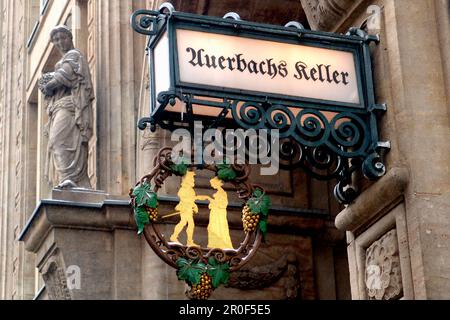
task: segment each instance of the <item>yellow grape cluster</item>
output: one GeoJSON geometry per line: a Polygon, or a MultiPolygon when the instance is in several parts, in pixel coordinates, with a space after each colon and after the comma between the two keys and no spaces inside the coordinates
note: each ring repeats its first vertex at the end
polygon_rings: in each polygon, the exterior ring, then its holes
{"type": "Polygon", "coordinates": [[[156,222],[156,221],[158,217],[158,210],[159,209],[155,208],[146,207],[145,209],[147,213],[148,214],[150,219],[152,222],[156,222]]]}
{"type": "Polygon", "coordinates": [[[195,285],[192,286],[191,291],[191,295],[193,299],[198,300],[205,300],[209,299],[213,291],[212,282],[211,276],[206,273],[202,273],[200,281],[199,284],[195,285]]]}

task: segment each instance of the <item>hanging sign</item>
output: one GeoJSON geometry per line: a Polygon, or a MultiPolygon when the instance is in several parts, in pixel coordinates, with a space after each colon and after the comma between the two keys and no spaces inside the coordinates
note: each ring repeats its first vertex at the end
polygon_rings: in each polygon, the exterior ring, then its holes
{"type": "Polygon", "coordinates": [[[302,167],[313,177],[324,180],[338,179],[340,184],[335,187],[336,198],[343,203],[350,203],[358,193],[351,188],[351,175],[360,168],[367,179],[375,180],[387,173],[382,157],[390,148],[389,141],[380,141],[378,131],[378,118],[386,109],[386,105],[377,103],[375,98],[371,58],[370,43],[379,42],[379,38],[354,27],[345,34],[331,33],[307,30],[290,22],[284,27],[239,20],[236,16],[230,15],[220,18],[177,12],[170,4],[164,4],[159,11],[136,11],[132,18],[133,28],[138,32],[149,36],[147,50],[149,58],[149,89],[150,95],[149,116],[140,120],[139,128],[143,130],[148,123],[153,131],[159,126],[164,129],[193,128],[196,121],[201,121],[206,128],[234,128],[275,131],[280,133],[280,138],[291,145],[282,145],[280,157],[287,167],[302,167]]]}
{"type": "Polygon", "coordinates": [[[229,273],[238,270],[244,266],[255,253],[261,242],[266,237],[267,223],[271,201],[262,187],[249,183],[250,167],[246,165],[233,165],[225,163],[204,166],[186,165],[184,161],[173,162],[172,149],[168,147],[160,150],[154,161],[155,165],[152,172],[142,178],[130,192],[131,201],[138,234],[143,234],[151,247],[160,258],[175,269],[179,280],[185,281],[191,288],[187,293],[189,299],[202,300],[208,299],[217,287],[228,284],[229,273]],[[233,186],[242,202],[242,228],[244,241],[232,241],[228,219],[228,195],[224,185],[233,186]],[[159,209],[158,192],[167,178],[173,175],[181,177],[180,189],[177,193],[179,200],[176,206],[168,211],[159,209]],[[211,191],[207,194],[199,194],[196,189],[196,175],[199,167],[212,173],[210,180],[211,191]],[[209,213],[206,237],[207,241],[203,243],[198,240],[204,239],[206,235],[199,235],[202,229],[195,226],[199,215],[205,215],[205,211],[209,213]],[[170,234],[164,235],[157,225],[166,223],[171,218],[178,221],[170,234]],[[208,210],[199,210],[198,201],[206,201],[208,210]]]}

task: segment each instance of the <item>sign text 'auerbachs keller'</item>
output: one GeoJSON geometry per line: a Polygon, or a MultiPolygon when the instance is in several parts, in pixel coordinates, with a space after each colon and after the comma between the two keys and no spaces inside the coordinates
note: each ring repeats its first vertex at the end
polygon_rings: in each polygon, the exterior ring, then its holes
{"type": "MultiPolygon", "coordinates": [[[[176,33],[179,71],[179,78],[182,83],[186,83],[257,92],[269,92],[280,95],[333,101],[359,105],[360,99],[354,54],[350,51],[334,50],[310,46],[269,41],[182,29],[178,29],[176,33]]],[[[155,57],[165,57],[168,49],[168,35],[164,35],[155,49],[155,57]]],[[[155,65],[161,71],[155,74],[168,74],[169,63],[164,63],[165,58],[155,65]]],[[[155,84],[158,93],[168,87],[168,80],[160,79],[155,84]]]]}

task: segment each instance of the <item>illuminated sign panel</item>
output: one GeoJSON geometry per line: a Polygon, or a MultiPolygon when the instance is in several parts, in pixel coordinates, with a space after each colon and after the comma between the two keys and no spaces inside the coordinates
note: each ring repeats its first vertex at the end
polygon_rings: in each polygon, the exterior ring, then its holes
{"type": "Polygon", "coordinates": [[[351,51],[333,50],[310,46],[285,43],[197,31],[180,29],[176,30],[179,71],[180,82],[201,85],[207,85],[221,88],[259,92],[263,94],[270,93],[278,95],[326,100],[351,104],[359,105],[361,100],[358,90],[358,76],[356,72],[354,55],[351,51]]]}

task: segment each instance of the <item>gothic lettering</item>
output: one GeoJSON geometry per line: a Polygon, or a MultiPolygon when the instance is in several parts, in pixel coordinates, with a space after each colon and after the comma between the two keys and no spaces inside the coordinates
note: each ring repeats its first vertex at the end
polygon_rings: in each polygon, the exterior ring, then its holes
{"type": "Polygon", "coordinates": [[[266,64],[265,60],[264,62],[263,60],[259,65],[259,70],[262,75],[268,74],[267,73],[264,68],[264,67],[266,64]]]}
{"type": "Polygon", "coordinates": [[[278,71],[281,77],[286,78],[288,76],[287,63],[285,61],[281,61],[278,67],[278,71]]]}
{"type": "Polygon", "coordinates": [[[302,79],[308,80],[310,79],[307,73],[306,68],[307,70],[307,65],[303,62],[299,61],[301,62],[297,62],[296,67],[297,73],[294,77],[297,79],[301,80],[302,79]]]}
{"type": "MultiPolygon", "coordinates": [[[[268,58],[262,61],[256,61],[247,57],[242,53],[238,53],[231,57],[211,55],[204,49],[196,49],[189,47],[185,50],[190,54],[188,63],[195,67],[234,71],[257,75],[268,76],[272,79],[278,78],[287,78],[290,74],[291,70],[287,62],[283,60],[277,61],[273,58],[268,58]]],[[[350,84],[349,80],[350,74],[336,69],[336,67],[330,64],[323,64],[309,65],[302,61],[298,61],[294,66],[295,70],[291,76],[298,80],[326,83],[346,86],[350,84]]]]}
{"type": "Polygon", "coordinates": [[[349,77],[349,73],[347,72],[342,72],[341,75],[342,75],[343,83],[346,85],[350,84],[349,83],[347,79],[349,77]]]}
{"type": "Polygon", "coordinates": [[[221,56],[220,58],[219,56],[218,62],[219,66],[222,70],[226,69],[226,67],[223,63],[226,61],[225,57],[221,56]]]}
{"type": "Polygon", "coordinates": [[[206,65],[208,68],[212,68],[216,69],[217,67],[216,62],[216,58],[215,56],[211,56],[211,57],[207,55],[205,55],[206,65]]]}
{"type": "Polygon", "coordinates": [[[349,84],[348,78],[350,73],[346,72],[340,72],[333,69],[331,65],[327,65],[319,64],[315,66],[310,67],[305,63],[301,61],[297,62],[295,67],[296,71],[295,78],[299,80],[311,80],[315,82],[319,81],[322,82],[327,82],[331,84],[339,84],[343,83],[345,85],[349,84]]]}
{"type": "Polygon", "coordinates": [[[233,58],[227,58],[229,67],[229,69],[232,71],[236,69],[233,67],[233,63],[237,60],[233,58]]]}
{"type": "Polygon", "coordinates": [[[257,64],[255,61],[251,60],[248,64],[248,68],[250,73],[258,74],[259,73],[258,69],[257,64]]]}
{"type": "Polygon", "coordinates": [[[242,54],[238,54],[236,55],[237,61],[237,70],[241,71],[239,72],[244,72],[246,69],[247,68],[247,64],[245,60],[240,57],[244,56],[242,54]]]}
{"type": "Polygon", "coordinates": [[[268,59],[267,61],[268,67],[268,71],[269,77],[270,75],[272,79],[276,77],[278,73],[277,69],[275,65],[272,61],[274,60],[272,59],[268,59]]]}

